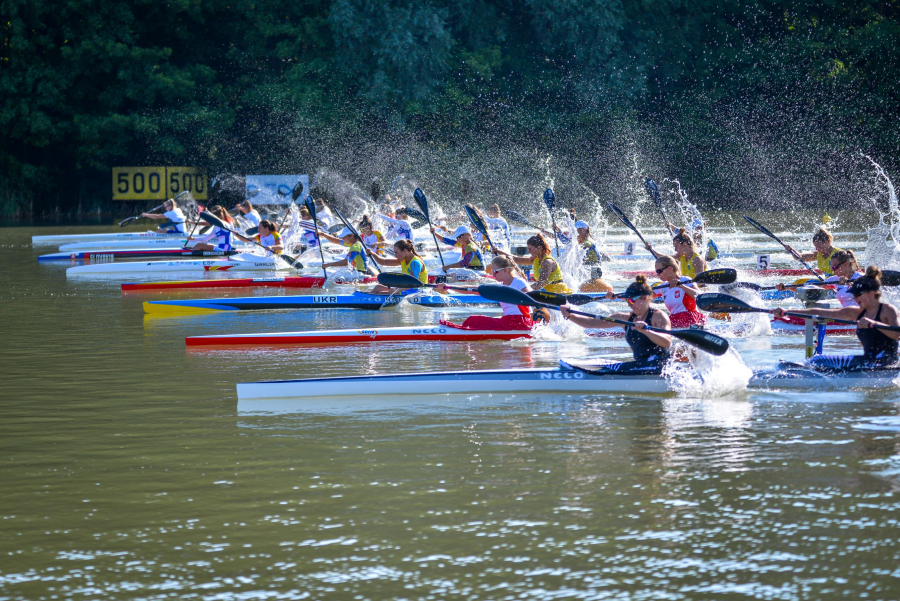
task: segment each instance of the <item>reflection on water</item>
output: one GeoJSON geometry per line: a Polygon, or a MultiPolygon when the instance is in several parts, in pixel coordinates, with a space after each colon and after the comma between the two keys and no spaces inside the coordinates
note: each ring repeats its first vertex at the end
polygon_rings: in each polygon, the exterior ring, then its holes
{"type": "MultiPolygon", "coordinates": [[[[246,411],[235,402],[236,381],[397,371],[553,365],[559,357],[625,351],[621,338],[520,343],[436,344],[185,353],[185,335],[276,330],[410,324],[444,312],[287,312],[144,321],[140,298],[123,297],[110,282],[67,282],[62,270],[35,267],[28,230],[0,230],[2,286],[0,451],[0,599],[145,599],[149,598],[250,599],[600,598],[639,599],[760,598],[772,599],[897,598],[896,568],[900,416],[897,393],[790,393],[741,391],[716,398],[644,398],[625,396],[483,395],[403,399],[332,401],[330,407],[276,407],[271,414],[246,411]]],[[[799,338],[754,338],[735,345],[751,366],[798,352],[799,338]]],[[[852,341],[833,340],[830,349],[852,348],[852,341]]]]}

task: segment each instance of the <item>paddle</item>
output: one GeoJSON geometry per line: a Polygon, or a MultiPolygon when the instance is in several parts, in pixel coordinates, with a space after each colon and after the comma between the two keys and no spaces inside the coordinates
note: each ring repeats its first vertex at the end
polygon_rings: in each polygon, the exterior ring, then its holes
{"type": "MultiPolygon", "coordinates": [[[[227,226],[216,216],[203,210],[199,215],[201,219],[202,219],[213,225],[240,237],[244,237],[227,226]]],[[[302,270],[303,266],[297,259],[284,255],[277,255],[291,265],[302,270]]],[[[270,252],[274,252],[265,246],[251,239],[247,239],[252,243],[270,252]]]]}
{"type": "MultiPolygon", "coordinates": [[[[682,285],[691,283],[721,285],[724,284],[730,284],[735,282],[737,277],[737,270],[730,268],[717,268],[719,269],[708,270],[697,274],[694,278],[681,283],[682,285]]],[[[669,283],[664,283],[652,289],[657,290],[669,287],[669,283]]]]}
{"type": "MultiPolygon", "coordinates": [[[[882,285],[891,287],[900,286],[900,271],[890,270],[884,270],[882,273],[882,285]]],[[[757,291],[777,289],[777,286],[762,286],[758,284],[750,282],[738,282],[733,287],[745,288],[757,291]]],[[[804,285],[805,282],[797,282],[790,284],[783,284],[784,288],[795,288],[804,285]]],[[[835,283],[826,281],[824,283],[833,285],[835,283]]]]}
{"type": "MultiPolygon", "coordinates": [[[[744,215],[745,220],[762,233],[768,236],[780,244],[787,249],[787,245],[778,237],[758,222],[748,216],[744,215]]],[[[808,271],[817,279],[821,282],[824,281],[821,276],[807,263],[802,258],[797,252],[792,250],[790,253],[795,259],[805,266],[808,271]]]]}
{"type": "Polygon", "coordinates": [[[312,195],[307,195],[304,200],[304,205],[313,220],[314,229],[314,233],[320,253],[322,264],[322,268],[324,276],[324,280],[327,280],[327,272],[324,266],[326,262],[325,260],[323,246],[319,236],[319,228],[317,218],[315,203],[312,195]]]}
{"type": "MultiPolygon", "coordinates": [[[[670,335],[714,355],[722,355],[728,350],[729,344],[727,340],[714,334],[698,329],[668,330],[647,325],[648,330],[670,335]]],[[[508,286],[486,285],[480,285],[477,292],[486,299],[513,304],[558,309],[558,307],[550,304],[538,302],[529,296],[508,286]]],[[[629,327],[633,326],[633,322],[605,317],[589,313],[571,310],[571,313],[615,323],[629,327]]]]}
{"type": "Polygon", "coordinates": [[[550,214],[554,233],[554,240],[557,253],[557,256],[560,256],[558,244],[557,226],[555,221],[554,212],[556,205],[555,195],[550,187],[544,191],[543,198],[544,202],[547,207],[550,214]]]}
{"type": "Polygon", "coordinates": [[[429,221],[425,214],[418,210],[412,207],[403,207],[402,210],[404,212],[409,216],[413,218],[423,222],[429,221]]]}
{"type": "MultiPolygon", "coordinates": [[[[579,294],[565,295],[539,290],[526,293],[533,299],[556,306],[561,306],[568,303],[576,305],[585,305],[598,299],[589,295],[579,294]]],[[[401,288],[436,287],[436,284],[424,284],[414,277],[406,274],[383,272],[377,276],[377,281],[382,285],[394,288],[401,288]]],[[[466,291],[475,290],[470,288],[447,286],[452,289],[466,291]]]]}
{"type": "Polygon", "coordinates": [[[464,208],[470,220],[473,224],[481,233],[485,238],[489,244],[492,250],[496,253],[495,247],[489,236],[486,224],[482,218],[474,209],[470,204],[466,204],[464,208]]]}
{"type": "Polygon", "coordinates": [[[342,214],[338,209],[331,207],[331,209],[343,223],[359,241],[364,251],[372,261],[373,265],[378,272],[381,273],[380,268],[374,258],[372,258],[372,254],[370,250],[364,242],[362,237],[354,227],[342,214]]]}
{"type": "Polygon", "coordinates": [[[660,212],[667,227],[669,222],[662,206],[662,201],[658,186],[652,179],[648,178],[645,184],[647,191],[656,204],[660,212]]]}
{"type": "MultiPolygon", "coordinates": [[[[696,300],[698,308],[708,312],[731,313],[762,313],[773,314],[775,310],[755,307],[741,300],[726,294],[718,293],[699,294],[696,300]]],[[[824,316],[813,316],[785,310],[784,315],[807,319],[812,318],[820,319],[842,324],[858,324],[858,321],[824,316]]],[[[871,327],[888,331],[900,331],[900,326],[876,326],[871,327]]]]}
{"type": "Polygon", "coordinates": [[[382,195],[382,184],[380,178],[376,177],[372,181],[370,187],[370,197],[373,203],[377,204],[379,199],[382,195]]]}
{"type": "Polygon", "coordinates": [[[530,227],[539,231],[543,231],[544,229],[532,223],[519,213],[511,210],[504,211],[507,216],[512,220],[528,227],[530,227]]]}
{"type": "MultiPolygon", "coordinates": [[[[122,227],[129,224],[134,221],[141,218],[141,214],[137,216],[129,217],[119,222],[119,226],[122,227]]],[[[164,203],[156,207],[144,212],[149,213],[159,210],[164,207],[166,203],[164,203]]],[[[186,190],[180,193],[172,199],[168,200],[176,200],[183,195],[189,192],[186,190]]]]}
{"type": "MultiPolygon", "coordinates": [[[[645,245],[645,247],[649,246],[638,229],[631,222],[621,209],[618,208],[615,204],[608,202],[607,204],[613,212],[623,223],[627,227],[633,231],[645,245]]],[[[661,256],[650,248],[651,254],[657,259],[661,256]]]]}
{"type": "MultiPolygon", "coordinates": [[[[433,228],[428,207],[428,203],[426,197],[420,188],[416,188],[414,192],[414,198],[423,213],[430,228],[433,228]]],[[[433,230],[432,233],[435,243],[437,252],[443,269],[446,273],[446,266],[443,259],[442,254],[437,238],[436,234],[433,230]]]]}

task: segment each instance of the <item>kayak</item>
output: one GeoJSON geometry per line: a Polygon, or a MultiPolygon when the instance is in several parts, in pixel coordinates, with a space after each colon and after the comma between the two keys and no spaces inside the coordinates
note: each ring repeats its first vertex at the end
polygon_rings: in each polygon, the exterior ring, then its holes
{"type": "Polygon", "coordinates": [[[96,234],[74,234],[46,235],[32,236],[32,245],[52,244],[66,242],[82,241],[86,242],[127,240],[136,241],[148,239],[171,239],[176,238],[185,239],[185,234],[181,233],[166,233],[150,231],[143,232],[102,233],[96,234]]]}
{"type": "Polygon", "coordinates": [[[373,343],[423,341],[461,341],[465,342],[489,340],[511,340],[519,338],[530,338],[530,330],[505,331],[493,330],[472,330],[436,325],[432,326],[402,327],[286,332],[192,336],[185,339],[186,345],[190,347],[216,346],[233,347],[293,346],[306,345],[335,345],[359,343],[373,343]]]}
{"type": "Polygon", "coordinates": [[[239,254],[239,251],[197,251],[189,249],[177,248],[170,249],[161,248],[157,249],[133,249],[121,250],[111,249],[87,251],[53,253],[37,257],[39,262],[64,261],[82,261],[96,263],[107,263],[117,259],[140,258],[209,257],[233,256],[239,254]]]}
{"type": "MultiPolygon", "coordinates": [[[[794,324],[779,320],[773,319],[770,323],[773,332],[780,334],[805,334],[805,325],[794,324]]],[[[826,335],[855,335],[857,330],[857,325],[853,324],[826,323],[826,335]]]]}
{"type": "Polygon", "coordinates": [[[406,395],[495,393],[499,394],[520,393],[619,393],[668,394],[672,392],[666,379],[657,375],[622,375],[613,373],[596,376],[563,364],[555,368],[511,369],[507,370],[483,370],[340,377],[237,383],[238,400],[288,399],[385,395],[406,395]]]}
{"type": "MultiPolygon", "coordinates": [[[[297,276],[293,277],[284,277],[215,279],[211,280],[171,281],[132,283],[123,283],[121,287],[123,292],[157,290],[194,289],[213,288],[242,288],[265,287],[294,288],[306,289],[323,287],[326,281],[324,277],[297,276]]],[[[487,278],[469,278],[451,275],[445,276],[429,276],[429,283],[437,283],[441,281],[473,282],[483,281],[487,278]]],[[[349,280],[338,277],[329,277],[329,281],[339,284],[353,285],[366,284],[374,284],[377,280],[373,277],[349,280]]]]}
{"type": "MultiPolygon", "coordinates": [[[[125,249],[136,249],[139,244],[141,249],[182,249],[187,241],[186,237],[182,236],[177,238],[162,239],[130,240],[118,241],[80,242],[64,244],[59,247],[59,252],[72,252],[106,250],[125,249]]],[[[193,243],[188,245],[189,249],[193,243]]]]}
{"type": "MultiPolygon", "coordinates": [[[[761,277],[794,276],[811,276],[810,271],[803,269],[768,269],[764,270],[746,269],[738,269],[739,273],[761,277]]],[[[656,271],[623,271],[617,272],[620,276],[633,277],[639,275],[651,277],[657,277],[656,271]]]]}
{"type": "MultiPolygon", "coordinates": [[[[559,367],[551,368],[439,372],[322,378],[237,383],[238,402],[274,399],[298,399],[324,397],[345,397],[387,395],[413,395],[541,393],[596,394],[673,394],[670,383],[660,375],[626,375],[613,372],[597,374],[578,370],[561,361],[559,367]]],[[[755,372],[749,383],[750,388],[781,389],[850,389],[896,388],[894,380],[900,373],[897,369],[827,374],[799,366],[755,372]]]]}
{"type": "MultiPolygon", "coordinates": [[[[321,294],[286,296],[264,296],[183,300],[149,301],[143,303],[145,313],[158,315],[175,314],[181,315],[228,311],[291,309],[365,309],[376,310],[397,305],[404,299],[414,305],[428,308],[496,306],[497,302],[486,299],[478,295],[450,295],[415,293],[411,291],[404,294],[387,295],[358,292],[350,294],[321,294]]],[[[607,300],[598,294],[597,302],[616,302],[607,300]]]]}
{"type": "Polygon", "coordinates": [[[257,271],[289,269],[288,263],[271,256],[267,257],[250,254],[238,254],[228,258],[203,260],[165,261],[137,262],[115,262],[78,266],[67,269],[67,276],[94,275],[112,273],[145,273],[191,271],[257,271]]]}

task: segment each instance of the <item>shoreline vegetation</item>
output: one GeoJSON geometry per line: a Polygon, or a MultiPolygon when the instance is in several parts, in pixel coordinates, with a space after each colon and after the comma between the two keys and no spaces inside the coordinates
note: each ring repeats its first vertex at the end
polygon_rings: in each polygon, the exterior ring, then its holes
{"type": "Polygon", "coordinates": [[[898,164],[900,98],[893,89],[900,78],[900,4],[866,1],[847,5],[755,0],[738,3],[662,1],[650,11],[638,0],[577,5],[559,0],[524,2],[330,0],[318,3],[152,3],[136,8],[124,4],[57,1],[4,4],[0,80],[0,218],[39,218],[119,215],[125,207],[146,208],[148,204],[112,202],[110,167],[166,165],[204,166],[210,174],[313,173],[325,166],[363,189],[375,176],[387,181],[402,173],[426,186],[432,196],[459,202],[463,195],[512,203],[537,197],[550,180],[572,204],[640,197],[643,177],[678,179],[696,204],[704,208],[814,206],[847,208],[872,199],[875,181],[866,154],[891,172],[898,164]]]}

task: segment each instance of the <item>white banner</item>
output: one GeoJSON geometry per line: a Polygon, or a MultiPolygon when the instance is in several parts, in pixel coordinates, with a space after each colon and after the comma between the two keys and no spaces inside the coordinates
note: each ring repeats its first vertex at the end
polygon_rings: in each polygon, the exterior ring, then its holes
{"type": "Polygon", "coordinates": [[[253,205],[269,205],[292,204],[292,191],[298,181],[303,183],[303,194],[297,199],[300,203],[309,193],[309,175],[246,175],[246,196],[253,205]]]}

